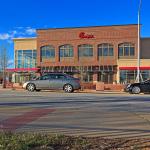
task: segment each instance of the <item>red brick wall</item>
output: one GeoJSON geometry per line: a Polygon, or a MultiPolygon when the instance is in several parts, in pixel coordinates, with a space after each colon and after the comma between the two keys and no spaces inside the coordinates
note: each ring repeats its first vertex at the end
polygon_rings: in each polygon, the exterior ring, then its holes
{"type": "MultiPolygon", "coordinates": [[[[118,44],[125,42],[131,42],[135,43],[135,47],[137,50],[137,40],[138,32],[137,25],[125,25],[123,26],[105,26],[99,27],[79,28],[73,28],[53,29],[41,30],[37,30],[37,48],[38,56],[37,60],[38,66],[77,66],[81,64],[78,60],[78,45],[83,44],[92,44],[94,47],[94,56],[90,58],[86,61],[86,60],[82,62],[82,65],[110,65],[117,65],[118,51],[118,44]],[[55,48],[55,54],[56,54],[55,58],[55,62],[48,62],[41,65],[40,60],[40,47],[45,45],[49,45],[49,44],[54,46],[55,48]],[[70,63],[63,61],[64,62],[59,62],[59,46],[66,44],[72,44],[74,48],[74,56],[73,61],[69,62],[70,63]],[[102,43],[110,43],[114,45],[114,57],[107,57],[104,59],[99,60],[97,56],[97,45],[102,43]],[[95,38],[89,39],[81,39],[80,40],[79,35],[81,32],[85,32],[86,34],[90,34],[94,35],[95,38]]],[[[136,55],[135,58],[137,56],[137,52],[136,51],[136,55]]]]}
{"type": "Polygon", "coordinates": [[[96,85],[96,90],[98,91],[109,90],[116,91],[120,91],[124,89],[124,85],[118,84],[105,84],[102,82],[97,82],[96,85]]]}

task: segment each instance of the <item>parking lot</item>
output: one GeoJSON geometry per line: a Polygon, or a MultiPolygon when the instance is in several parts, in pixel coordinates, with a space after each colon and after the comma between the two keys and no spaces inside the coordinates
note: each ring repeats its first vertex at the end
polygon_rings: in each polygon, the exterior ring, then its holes
{"type": "Polygon", "coordinates": [[[60,91],[52,92],[47,91],[43,92],[11,91],[13,90],[0,90],[0,126],[1,130],[6,131],[20,132],[24,131],[29,132],[31,131],[36,132],[45,132],[79,136],[79,135],[86,136],[116,137],[150,137],[150,95],[131,95],[124,93],[117,94],[113,93],[70,93],[68,94],[60,91]]]}

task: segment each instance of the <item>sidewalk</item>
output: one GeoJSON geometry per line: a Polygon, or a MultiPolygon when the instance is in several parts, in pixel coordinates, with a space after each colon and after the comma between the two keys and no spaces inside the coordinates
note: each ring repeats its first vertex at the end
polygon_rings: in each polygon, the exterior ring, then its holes
{"type": "MultiPolygon", "coordinates": [[[[87,93],[102,94],[126,94],[126,92],[120,91],[104,90],[106,91],[98,91],[90,89],[86,89],[82,90],[76,92],[75,90],[75,93],[87,93]]],[[[1,84],[0,86],[0,91],[26,91],[22,88],[2,88],[1,84]]],[[[59,89],[58,91],[54,90],[55,92],[59,92],[59,89]]],[[[52,90],[49,90],[49,92],[52,92],[52,90]]]]}
{"type": "Polygon", "coordinates": [[[122,91],[115,91],[109,90],[99,91],[88,89],[86,89],[82,91],[78,91],[81,93],[89,93],[102,94],[126,94],[126,92],[122,91]]]}

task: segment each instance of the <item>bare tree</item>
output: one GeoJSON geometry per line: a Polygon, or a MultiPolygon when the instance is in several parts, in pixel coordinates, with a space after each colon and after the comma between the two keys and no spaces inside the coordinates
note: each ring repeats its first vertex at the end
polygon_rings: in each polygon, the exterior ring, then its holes
{"type": "Polygon", "coordinates": [[[6,70],[9,65],[9,60],[8,45],[3,43],[1,44],[0,45],[0,71],[2,72],[3,78],[2,76],[3,80],[3,88],[6,88],[6,70]]]}

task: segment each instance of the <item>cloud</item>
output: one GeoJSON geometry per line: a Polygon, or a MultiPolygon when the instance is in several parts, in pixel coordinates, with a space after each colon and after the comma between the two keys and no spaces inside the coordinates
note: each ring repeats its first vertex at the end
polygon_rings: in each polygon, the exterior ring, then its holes
{"type": "Polygon", "coordinates": [[[17,29],[21,29],[25,28],[20,26],[18,27],[14,27],[17,29]]]}
{"type": "Polygon", "coordinates": [[[11,59],[9,61],[8,59],[8,64],[11,65],[15,62],[13,61],[15,60],[11,59]]]}
{"type": "Polygon", "coordinates": [[[26,30],[26,34],[31,35],[35,34],[36,33],[36,29],[32,28],[27,28],[26,30]]]}
{"type": "Polygon", "coordinates": [[[14,35],[18,33],[16,30],[13,30],[12,33],[14,35]]]}
{"type": "Polygon", "coordinates": [[[13,59],[9,59],[8,61],[8,65],[7,68],[14,68],[14,60],[13,59]]]}
{"type": "Polygon", "coordinates": [[[9,31],[6,33],[0,33],[0,40],[7,40],[10,44],[10,41],[14,38],[25,37],[29,37],[37,35],[36,34],[36,29],[31,27],[15,27],[14,30],[9,31]]]}
{"type": "Polygon", "coordinates": [[[10,34],[6,33],[0,33],[0,40],[6,40],[10,38],[12,36],[10,34]]]}

